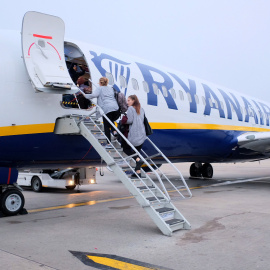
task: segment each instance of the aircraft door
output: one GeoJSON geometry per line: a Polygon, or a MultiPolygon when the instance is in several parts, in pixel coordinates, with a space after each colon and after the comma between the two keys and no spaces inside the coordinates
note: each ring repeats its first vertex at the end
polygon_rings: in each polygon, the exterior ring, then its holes
{"type": "Polygon", "coordinates": [[[74,84],[69,75],[65,61],[64,50],[64,36],[65,26],[63,20],[58,17],[36,12],[27,12],[23,18],[22,31],[22,49],[24,62],[31,81],[34,87],[37,91],[62,94],[72,94],[79,90],[74,84]]]}

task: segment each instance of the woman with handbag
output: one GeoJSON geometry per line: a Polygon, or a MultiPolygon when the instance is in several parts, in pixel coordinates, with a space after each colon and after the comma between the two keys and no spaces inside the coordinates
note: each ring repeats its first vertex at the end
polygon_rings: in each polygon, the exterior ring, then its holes
{"type": "MultiPolygon", "coordinates": [[[[126,113],[126,117],[123,117],[122,122],[122,124],[129,124],[129,128],[128,137],[127,137],[130,143],[139,151],[142,149],[143,144],[146,139],[146,134],[144,122],[145,114],[144,110],[141,107],[140,103],[137,96],[136,95],[132,95],[128,97],[127,102],[129,107],[126,113]]],[[[140,169],[143,164],[143,163],[138,155],[134,158],[136,161],[136,165],[135,169],[136,173],[141,177],[141,171],[140,169]]],[[[133,150],[128,144],[124,142],[123,147],[123,151],[129,156],[135,153],[133,150]]],[[[131,178],[137,178],[137,174],[132,174],[131,178]]]]}

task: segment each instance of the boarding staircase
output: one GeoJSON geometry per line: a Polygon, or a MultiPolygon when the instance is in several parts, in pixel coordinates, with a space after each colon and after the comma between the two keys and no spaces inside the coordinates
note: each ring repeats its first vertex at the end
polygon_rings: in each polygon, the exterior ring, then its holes
{"type": "MultiPolygon", "coordinates": [[[[136,153],[129,156],[125,155],[118,140],[111,142],[112,149],[106,149],[107,139],[103,130],[103,125],[97,118],[97,107],[95,107],[88,116],[76,115],[67,115],[57,119],[55,129],[55,134],[70,135],[80,135],[84,136],[107,164],[107,165],[121,181],[151,218],[164,235],[171,236],[174,231],[181,229],[190,229],[191,227],[189,223],[176,207],[173,204],[169,192],[177,192],[181,199],[191,198],[192,195],[181,173],[148,137],[147,140],[156,153],[150,156],[144,151],[138,152],[119,130],[114,126],[121,138],[127,142],[134,151],[136,153]],[[169,164],[179,176],[180,186],[175,186],[169,178],[159,167],[154,161],[157,157],[163,163],[169,164]],[[144,163],[141,172],[141,178],[135,171],[135,156],[139,156],[144,163]],[[138,177],[134,179],[130,177],[131,173],[135,173],[138,177]]],[[[111,125],[115,125],[104,115],[103,115],[111,125]]]]}

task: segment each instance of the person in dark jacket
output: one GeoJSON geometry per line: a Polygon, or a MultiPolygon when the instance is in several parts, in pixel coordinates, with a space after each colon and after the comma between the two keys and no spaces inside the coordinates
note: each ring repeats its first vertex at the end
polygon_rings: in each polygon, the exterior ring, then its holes
{"type": "Polygon", "coordinates": [[[76,65],[78,64],[73,63],[72,64],[69,69],[69,73],[74,83],[76,84],[79,77],[85,74],[85,70],[80,68],[80,67],[76,65]]]}

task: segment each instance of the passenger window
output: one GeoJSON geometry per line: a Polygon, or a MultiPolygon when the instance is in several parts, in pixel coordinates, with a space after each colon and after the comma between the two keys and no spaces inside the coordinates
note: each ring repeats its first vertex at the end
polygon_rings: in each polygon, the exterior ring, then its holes
{"type": "Polygon", "coordinates": [[[149,86],[147,82],[145,81],[141,82],[143,83],[143,87],[145,92],[148,93],[149,93],[149,86]]]}
{"type": "Polygon", "coordinates": [[[220,101],[220,105],[223,111],[224,111],[224,105],[222,101],[220,101]]]}
{"type": "Polygon", "coordinates": [[[176,99],[176,93],[174,89],[172,88],[171,87],[170,91],[173,98],[176,99]]]}
{"type": "Polygon", "coordinates": [[[157,84],[153,83],[152,86],[153,86],[154,94],[157,95],[159,94],[159,90],[157,84]]]}
{"type": "Polygon", "coordinates": [[[204,96],[202,96],[202,102],[205,107],[206,105],[206,101],[204,96]]]}
{"type": "Polygon", "coordinates": [[[138,81],[134,78],[131,79],[132,83],[132,86],[134,90],[139,90],[139,88],[138,81]]]}
{"type": "Polygon", "coordinates": [[[168,97],[168,92],[166,87],[164,86],[162,86],[162,90],[164,97],[168,97]]]}
{"type": "Polygon", "coordinates": [[[198,105],[199,103],[199,99],[197,95],[195,95],[195,101],[198,105]]]}
{"type": "Polygon", "coordinates": [[[209,100],[209,103],[211,107],[213,107],[213,103],[211,99],[212,98],[207,99],[209,100]]]}
{"type": "Polygon", "coordinates": [[[190,93],[187,93],[188,100],[191,104],[192,100],[190,93]]]}
{"type": "Polygon", "coordinates": [[[109,85],[114,85],[114,79],[112,74],[108,72],[105,73],[106,79],[107,77],[109,81],[109,85]]]}
{"type": "Polygon", "coordinates": [[[119,78],[120,82],[120,86],[123,88],[126,88],[127,87],[126,78],[124,76],[120,75],[119,78]]]}
{"type": "Polygon", "coordinates": [[[184,100],[184,96],[182,91],[180,89],[179,92],[180,100],[184,100]]]}

